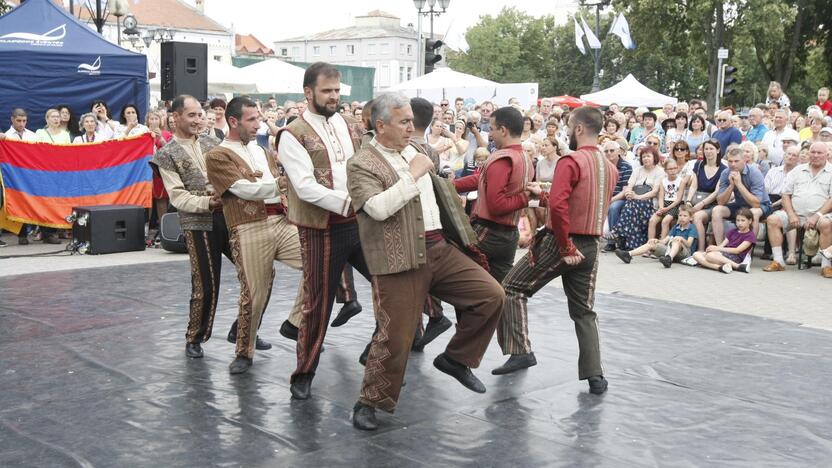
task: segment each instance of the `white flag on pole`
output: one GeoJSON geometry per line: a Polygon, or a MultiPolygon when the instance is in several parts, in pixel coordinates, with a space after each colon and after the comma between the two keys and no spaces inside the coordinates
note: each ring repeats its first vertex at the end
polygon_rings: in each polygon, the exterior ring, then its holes
{"type": "Polygon", "coordinates": [[[581,21],[584,31],[586,35],[589,46],[592,49],[601,49],[601,44],[599,40],[592,31],[591,29],[581,16],[581,21]]]}
{"type": "Polygon", "coordinates": [[[586,55],[586,50],[583,41],[584,33],[577,20],[577,18],[574,19],[575,25],[575,39],[576,45],[583,55],[586,55]]]}
{"type": "Polygon", "coordinates": [[[628,23],[622,12],[616,18],[609,32],[611,34],[618,36],[621,40],[623,46],[627,49],[633,49],[636,47],[634,42],[632,39],[628,23]]]}
{"type": "Polygon", "coordinates": [[[465,37],[465,30],[458,22],[451,21],[446,31],[443,42],[446,46],[453,50],[465,53],[467,53],[469,49],[469,45],[465,37]]]}

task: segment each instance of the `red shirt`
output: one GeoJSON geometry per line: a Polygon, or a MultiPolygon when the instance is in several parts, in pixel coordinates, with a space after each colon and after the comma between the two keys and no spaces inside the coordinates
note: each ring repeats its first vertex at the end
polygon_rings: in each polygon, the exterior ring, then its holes
{"type": "Polygon", "coordinates": [[[832,116],[832,101],[827,100],[822,105],[819,101],[815,103],[817,104],[826,115],[831,116],[832,116]]]}
{"type": "MultiPolygon", "coordinates": [[[[498,216],[510,214],[528,206],[528,197],[524,191],[513,195],[506,194],[511,170],[511,159],[503,158],[494,162],[488,171],[488,181],[485,194],[477,194],[487,198],[488,207],[493,214],[498,216]]],[[[477,190],[479,182],[479,174],[473,174],[453,181],[457,192],[462,193],[477,190]]],[[[514,148],[521,152],[523,148],[519,145],[512,145],[505,148],[514,148]]]]}

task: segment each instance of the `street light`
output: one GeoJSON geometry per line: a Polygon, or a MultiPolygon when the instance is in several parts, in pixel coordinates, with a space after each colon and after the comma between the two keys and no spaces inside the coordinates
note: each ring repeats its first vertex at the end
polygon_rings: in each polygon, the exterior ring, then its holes
{"type": "Polygon", "coordinates": [[[418,34],[419,44],[417,48],[419,52],[417,67],[422,67],[422,71],[420,75],[424,73],[423,60],[421,56],[423,47],[422,40],[422,31],[421,20],[422,16],[429,16],[430,20],[430,40],[433,40],[433,25],[434,17],[445,13],[450,4],[450,0],[438,0],[439,7],[441,11],[435,8],[437,4],[437,0],[412,0],[417,10],[418,22],[418,34]],[[430,8],[424,11],[424,10],[426,4],[430,8]]]}
{"type": "Polygon", "coordinates": [[[168,29],[156,29],[154,30],[146,30],[142,37],[146,47],[149,48],[152,42],[156,42],[156,43],[172,41],[173,37],[173,32],[168,29]]]}
{"type": "MultiPolygon", "coordinates": [[[[600,30],[600,11],[602,9],[610,4],[611,0],[599,0],[592,2],[585,0],[578,0],[581,6],[595,7],[596,11],[595,24],[595,36],[600,39],[601,35],[600,30]]],[[[593,79],[592,92],[596,92],[600,90],[600,49],[593,49],[594,53],[595,70],[593,79]]]]}

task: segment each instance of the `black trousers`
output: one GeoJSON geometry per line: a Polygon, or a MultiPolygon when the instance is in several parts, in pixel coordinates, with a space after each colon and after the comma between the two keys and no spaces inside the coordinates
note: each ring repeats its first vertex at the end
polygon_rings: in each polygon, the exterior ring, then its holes
{"type": "Polygon", "coordinates": [[[191,268],[191,293],[189,319],[185,340],[189,343],[199,343],[207,341],[211,335],[212,327],[217,305],[221,274],[222,254],[233,262],[230,248],[228,231],[222,212],[213,212],[212,231],[188,230],[184,231],[191,268]]]}

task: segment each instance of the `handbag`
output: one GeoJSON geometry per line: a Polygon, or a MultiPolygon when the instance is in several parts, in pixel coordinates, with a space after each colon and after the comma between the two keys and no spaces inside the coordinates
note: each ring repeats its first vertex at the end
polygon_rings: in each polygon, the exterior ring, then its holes
{"type": "Polygon", "coordinates": [[[654,188],[650,185],[645,183],[643,183],[634,186],[633,190],[636,195],[643,195],[648,193],[652,191],[653,189],[654,188]]]}

